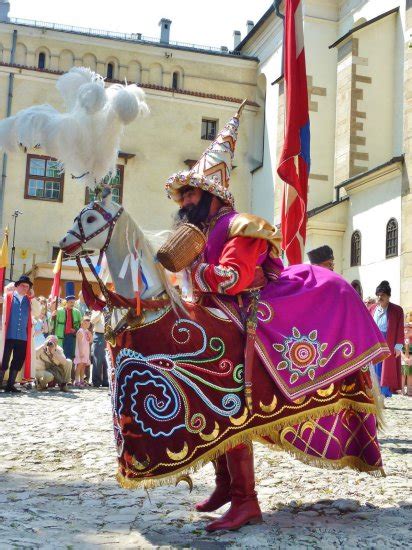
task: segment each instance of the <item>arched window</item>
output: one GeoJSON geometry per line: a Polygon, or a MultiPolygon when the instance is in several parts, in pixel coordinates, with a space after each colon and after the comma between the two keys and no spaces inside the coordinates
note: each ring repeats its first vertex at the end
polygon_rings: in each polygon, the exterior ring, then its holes
{"type": "Polygon", "coordinates": [[[173,72],[172,79],[172,87],[175,91],[176,90],[179,88],[179,73],[177,72],[173,72]]]}
{"type": "Polygon", "coordinates": [[[351,282],[351,285],[356,291],[363,300],[363,292],[361,284],[359,280],[355,280],[351,282]]]}
{"type": "Polygon", "coordinates": [[[114,76],[114,64],[112,63],[108,63],[107,68],[107,75],[106,73],[107,79],[112,80],[114,76]]]}
{"type": "Polygon", "coordinates": [[[361,265],[361,233],[358,231],[354,231],[351,238],[351,260],[350,264],[352,268],[352,266],[357,266],[361,265]]]}
{"type": "Polygon", "coordinates": [[[394,257],[398,255],[398,224],[395,218],[391,218],[387,224],[386,229],[386,258],[394,257]]]}
{"type": "Polygon", "coordinates": [[[46,56],[44,52],[40,52],[38,58],[38,68],[43,69],[45,68],[46,56]]]}

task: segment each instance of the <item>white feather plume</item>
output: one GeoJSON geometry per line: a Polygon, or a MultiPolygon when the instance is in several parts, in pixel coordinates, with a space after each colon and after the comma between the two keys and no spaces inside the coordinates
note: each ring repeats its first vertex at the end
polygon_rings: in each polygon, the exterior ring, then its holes
{"type": "Polygon", "coordinates": [[[62,164],[65,171],[82,180],[86,186],[94,187],[108,174],[114,172],[122,133],[125,125],[129,124],[139,116],[146,116],[149,112],[144,93],[138,86],[114,84],[106,88],[102,77],[87,68],[75,67],[58,79],[56,86],[66,104],[67,112],[61,113],[48,104],[29,107],[6,119],[0,121],[0,147],[9,152],[16,151],[21,145],[28,149],[38,146],[47,154],[58,159],[62,164]]]}

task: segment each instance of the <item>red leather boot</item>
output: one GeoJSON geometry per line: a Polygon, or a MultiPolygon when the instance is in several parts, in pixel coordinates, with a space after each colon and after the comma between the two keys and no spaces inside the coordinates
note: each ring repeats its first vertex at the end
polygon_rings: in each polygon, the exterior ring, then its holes
{"type": "Polygon", "coordinates": [[[217,459],[213,463],[215,470],[215,480],[216,486],[210,497],[195,505],[196,510],[200,512],[210,512],[216,510],[231,500],[230,493],[230,476],[227,464],[226,455],[224,454],[217,459]]]}
{"type": "Polygon", "coordinates": [[[253,447],[246,445],[239,445],[226,453],[228,469],[230,474],[231,482],[231,505],[228,511],[220,518],[207,525],[206,531],[227,530],[236,530],[247,524],[253,524],[262,522],[262,516],[255,490],[253,451],[253,447]]]}

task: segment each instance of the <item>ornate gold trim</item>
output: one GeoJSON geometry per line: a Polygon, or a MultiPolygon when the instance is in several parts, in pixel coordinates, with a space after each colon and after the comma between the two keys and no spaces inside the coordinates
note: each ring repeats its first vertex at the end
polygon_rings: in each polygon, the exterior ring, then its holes
{"type": "MultiPolygon", "coordinates": [[[[338,403],[331,404],[309,411],[301,412],[259,427],[246,429],[229,437],[190,463],[175,470],[172,474],[167,473],[149,478],[130,479],[122,475],[119,468],[116,478],[123,488],[131,489],[139,487],[150,488],[174,483],[177,477],[182,474],[187,475],[198,470],[207,463],[217,458],[232,448],[242,443],[249,443],[256,441],[267,444],[276,449],[285,451],[305,463],[324,468],[341,469],[347,467],[378,476],[386,476],[382,466],[371,466],[358,457],[347,456],[337,460],[315,457],[299,451],[286,441],[281,442],[278,431],[306,421],[319,419],[324,416],[335,414],[346,408],[347,409],[362,413],[376,414],[376,406],[372,404],[361,404],[345,399],[340,399],[338,403]],[[269,443],[262,439],[264,436],[273,437],[274,443],[269,443]]],[[[146,471],[145,476],[151,473],[146,471]]],[[[234,429],[229,426],[229,430],[234,429]]]]}

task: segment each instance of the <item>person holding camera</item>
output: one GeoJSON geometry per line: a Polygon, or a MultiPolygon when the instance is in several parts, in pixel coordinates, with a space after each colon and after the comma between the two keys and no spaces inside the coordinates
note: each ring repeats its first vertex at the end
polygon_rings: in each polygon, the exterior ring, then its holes
{"type": "Polygon", "coordinates": [[[58,344],[58,338],[54,335],[50,335],[41,346],[36,349],[36,381],[38,389],[43,390],[47,389],[49,383],[54,382],[58,384],[61,391],[68,392],[67,384],[71,382],[71,376],[72,364],[71,360],[65,357],[63,350],[58,344]]]}

